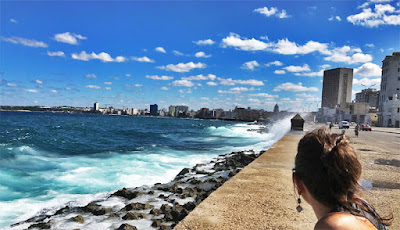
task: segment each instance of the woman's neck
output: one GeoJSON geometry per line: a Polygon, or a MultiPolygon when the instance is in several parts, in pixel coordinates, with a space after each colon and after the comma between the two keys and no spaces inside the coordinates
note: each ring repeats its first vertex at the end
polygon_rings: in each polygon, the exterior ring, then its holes
{"type": "Polygon", "coordinates": [[[327,206],[317,201],[313,201],[315,202],[312,206],[313,209],[315,214],[318,219],[319,220],[325,216],[332,211],[333,207],[329,206],[327,206]]]}

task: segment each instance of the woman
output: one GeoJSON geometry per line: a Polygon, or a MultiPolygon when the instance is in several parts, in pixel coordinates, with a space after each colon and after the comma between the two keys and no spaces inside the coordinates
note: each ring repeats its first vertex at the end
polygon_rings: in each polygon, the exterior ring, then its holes
{"type": "Polygon", "coordinates": [[[314,229],[388,229],[384,226],[390,225],[392,218],[382,218],[376,212],[366,201],[359,196],[360,188],[358,183],[361,173],[361,165],[357,158],[355,151],[350,145],[347,137],[342,134],[333,134],[321,128],[306,134],[300,141],[298,147],[298,151],[295,160],[295,167],[293,170],[293,180],[299,196],[297,200],[299,204],[297,208],[299,212],[302,210],[300,197],[302,197],[307,203],[311,205],[318,219],[314,229]]]}

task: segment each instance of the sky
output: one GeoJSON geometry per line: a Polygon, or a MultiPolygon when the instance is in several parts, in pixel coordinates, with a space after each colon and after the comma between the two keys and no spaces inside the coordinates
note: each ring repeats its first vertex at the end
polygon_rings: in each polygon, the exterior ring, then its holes
{"type": "Polygon", "coordinates": [[[315,111],[321,102],[323,70],[341,67],[354,69],[353,94],[369,87],[380,89],[381,65],[385,56],[400,51],[400,2],[387,0],[351,1],[165,1],[73,1],[67,2],[45,1],[0,1],[0,105],[26,105],[91,107],[95,101],[104,107],[149,109],[149,104],[158,104],[160,108],[181,104],[195,110],[205,107],[213,109],[232,109],[237,106],[271,111],[276,103],[282,109],[294,111],[315,111]]]}

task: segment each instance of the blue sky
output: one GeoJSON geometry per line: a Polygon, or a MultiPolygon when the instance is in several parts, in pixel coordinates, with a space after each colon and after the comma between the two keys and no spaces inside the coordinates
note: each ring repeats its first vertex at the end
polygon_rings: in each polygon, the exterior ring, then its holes
{"type": "Polygon", "coordinates": [[[397,1],[381,0],[364,1],[255,1],[251,2],[239,1],[198,2],[122,1],[118,2],[90,1],[55,2],[49,1],[34,2],[2,1],[1,6],[0,55],[0,105],[34,105],[55,106],[59,105],[90,106],[95,102],[121,108],[126,107],[143,109],[154,103],[159,104],[159,108],[166,108],[172,104],[187,104],[192,110],[204,107],[229,109],[240,106],[271,110],[277,102],[282,109],[301,110],[315,109],[321,99],[323,70],[338,67],[354,68],[353,93],[370,86],[380,89],[381,63],[385,56],[400,50],[400,5],[397,1]]]}

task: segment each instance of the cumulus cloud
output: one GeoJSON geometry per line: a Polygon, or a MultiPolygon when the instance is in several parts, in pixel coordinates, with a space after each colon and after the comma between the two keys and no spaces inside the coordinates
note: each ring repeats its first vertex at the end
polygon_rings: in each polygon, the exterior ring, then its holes
{"type": "Polygon", "coordinates": [[[32,93],[38,93],[39,91],[35,89],[25,89],[24,91],[32,93]]]}
{"type": "Polygon", "coordinates": [[[210,81],[211,82],[206,82],[207,85],[212,86],[217,86],[218,84],[218,83],[210,81]]]}
{"type": "Polygon", "coordinates": [[[132,59],[136,61],[141,62],[153,63],[155,61],[145,56],[142,57],[132,57],[132,59]]]}
{"type": "Polygon", "coordinates": [[[166,76],[150,75],[146,75],[145,77],[149,79],[158,80],[171,80],[174,78],[171,76],[166,76]]]}
{"type": "Polygon", "coordinates": [[[218,79],[220,84],[223,85],[234,86],[236,84],[248,85],[253,86],[262,86],[265,84],[261,81],[253,79],[245,80],[235,80],[231,78],[226,79],[222,78],[216,78],[218,79]]]}
{"type": "Polygon", "coordinates": [[[96,85],[88,85],[84,87],[87,87],[85,88],[96,89],[101,89],[101,87],[96,85]]]}
{"type": "Polygon", "coordinates": [[[279,75],[283,74],[286,74],[286,71],[284,70],[275,70],[274,73],[277,74],[281,74],[279,75]]]}
{"type": "Polygon", "coordinates": [[[209,74],[205,76],[205,75],[200,74],[200,75],[186,77],[182,77],[183,80],[212,80],[212,81],[216,79],[216,76],[212,74],[209,74]]]}
{"type": "Polygon", "coordinates": [[[19,44],[30,47],[39,47],[46,48],[49,46],[45,43],[40,41],[32,40],[34,39],[29,39],[18,37],[4,37],[0,36],[0,40],[3,41],[10,42],[15,44],[19,44]]]}
{"type": "Polygon", "coordinates": [[[330,53],[330,52],[328,48],[328,44],[314,41],[309,41],[305,44],[303,45],[299,45],[294,42],[289,41],[286,37],[286,39],[282,39],[280,40],[275,44],[274,45],[273,52],[281,54],[287,54],[285,55],[294,54],[306,54],[314,52],[318,52],[325,55],[330,53]]]}
{"type": "Polygon", "coordinates": [[[296,76],[306,76],[310,77],[323,76],[324,69],[323,71],[323,69],[317,72],[307,72],[295,73],[296,76]]]}
{"type": "Polygon", "coordinates": [[[309,66],[306,64],[302,65],[304,66],[295,66],[291,65],[283,68],[290,72],[307,72],[311,71],[309,66]]]}
{"type": "Polygon", "coordinates": [[[381,76],[382,70],[379,66],[373,63],[366,63],[364,64],[358,68],[356,68],[354,69],[354,73],[355,75],[359,75],[365,77],[374,77],[381,76]]]}
{"type": "Polygon", "coordinates": [[[108,90],[112,90],[112,88],[110,87],[106,87],[103,89],[108,90]]]}
{"type": "Polygon", "coordinates": [[[9,20],[11,23],[16,23],[14,24],[18,23],[16,19],[12,18],[9,20]]]}
{"type": "Polygon", "coordinates": [[[286,18],[290,17],[284,9],[280,10],[279,9],[275,7],[271,7],[269,10],[268,7],[261,7],[263,8],[258,8],[254,10],[254,12],[262,14],[268,17],[274,16],[280,18],[286,18]]]}
{"type": "Polygon", "coordinates": [[[53,52],[47,51],[48,56],[57,56],[61,57],[65,56],[64,52],[62,51],[57,51],[53,52]]]}
{"type": "Polygon", "coordinates": [[[43,84],[43,81],[38,79],[37,80],[36,78],[35,83],[39,84],[43,84]]]}
{"type": "Polygon", "coordinates": [[[278,95],[271,95],[267,93],[260,93],[256,94],[250,94],[250,96],[258,97],[262,97],[271,99],[279,97],[278,95]]]}
{"type": "Polygon", "coordinates": [[[213,45],[215,42],[213,40],[209,39],[207,39],[203,40],[194,41],[192,42],[198,45],[213,45]]]}
{"type": "Polygon", "coordinates": [[[400,11],[395,9],[394,7],[389,4],[375,4],[373,8],[367,8],[369,4],[364,4],[360,7],[363,11],[357,14],[348,16],[346,20],[354,25],[359,25],[367,27],[378,27],[382,25],[400,25],[400,11]]]}
{"type": "Polygon", "coordinates": [[[87,38],[79,34],[78,34],[67,32],[63,33],[56,34],[54,35],[54,39],[59,42],[75,45],[79,44],[78,43],[78,40],[86,40],[87,38]]]}
{"type": "Polygon", "coordinates": [[[249,51],[260,51],[264,50],[264,52],[268,48],[272,46],[272,44],[257,40],[258,39],[252,38],[253,39],[242,38],[238,35],[234,33],[230,33],[230,35],[225,38],[222,39],[222,47],[226,48],[227,47],[233,47],[240,50],[249,51]]]}
{"type": "Polygon", "coordinates": [[[159,66],[156,68],[163,69],[169,71],[177,72],[182,73],[191,71],[193,69],[200,68],[198,69],[206,68],[206,64],[199,62],[197,63],[189,62],[187,63],[180,63],[175,65],[171,64],[164,66],[159,66]]]}
{"type": "Polygon", "coordinates": [[[290,82],[286,82],[288,83],[284,83],[280,85],[279,85],[272,90],[275,91],[284,91],[301,92],[309,92],[318,91],[318,88],[314,87],[307,87],[303,86],[301,82],[300,82],[297,84],[296,84],[290,82]]]}
{"type": "Polygon", "coordinates": [[[284,64],[282,62],[278,61],[272,61],[274,62],[270,62],[264,65],[267,66],[273,66],[271,65],[276,66],[281,66],[284,64]]]}
{"type": "Polygon", "coordinates": [[[87,74],[85,77],[89,79],[94,79],[98,77],[94,74],[87,74]]]}
{"type": "Polygon", "coordinates": [[[334,21],[332,20],[341,21],[341,17],[339,16],[333,16],[327,19],[330,21],[334,21]]]}
{"type": "Polygon", "coordinates": [[[17,84],[13,83],[7,83],[7,86],[10,87],[17,87],[17,84]]]}
{"type": "Polygon", "coordinates": [[[166,53],[166,50],[162,47],[157,47],[154,49],[158,52],[162,53],[166,53]]]}
{"type": "Polygon", "coordinates": [[[240,94],[242,92],[253,91],[256,89],[252,87],[251,88],[243,87],[233,87],[235,88],[231,88],[228,90],[218,90],[217,92],[221,94],[240,94]]]}
{"type": "Polygon", "coordinates": [[[201,51],[199,53],[198,51],[195,55],[195,57],[200,58],[208,58],[212,56],[211,54],[208,55],[201,51]]]}
{"type": "Polygon", "coordinates": [[[172,82],[173,87],[174,86],[189,87],[193,87],[194,85],[195,84],[191,81],[184,79],[182,80],[176,80],[172,82]]]}
{"type": "Polygon", "coordinates": [[[102,52],[98,54],[97,54],[93,52],[91,54],[87,53],[84,51],[80,52],[82,53],[72,53],[71,55],[72,59],[87,61],[95,59],[99,60],[103,62],[122,62],[126,61],[126,58],[121,56],[116,57],[115,59],[111,57],[108,53],[102,52]]]}
{"type": "Polygon", "coordinates": [[[165,87],[161,87],[160,89],[165,91],[169,90],[169,88],[164,86],[165,87]]]}
{"type": "Polygon", "coordinates": [[[184,54],[182,52],[175,50],[172,51],[174,55],[179,56],[183,56],[184,54]]]}
{"type": "Polygon", "coordinates": [[[372,56],[368,54],[363,54],[360,48],[353,48],[349,46],[344,46],[342,47],[333,49],[330,55],[324,58],[324,60],[335,62],[345,62],[349,64],[353,64],[369,62],[372,61],[372,56]]]}
{"type": "Polygon", "coordinates": [[[375,45],[371,43],[372,44],[365,44],[366,47],[370,47],[371,48],[375,47],[375,45]]]}
{"type": "Polygon", "coordinates": [[[260,66],[258,62],[254,60],[253,61],[245,62],[242,66],[242,67],[240,68],[249,70],[253,71],[255,68],[256,67],[260,66]]]}
{"type": "Polygon", "coordinates": [[[54,90],[50,90],[50,93],[57,94],[58,92],[59,91],[52,89],[54,90]]]}
{"type": "Polygon", "coordinates": [[[377,85],[379,86],[381,82],[381,78],[375,78],[373,79],[369,78],[365,78],[359,79],[353,78],[353,85],[359,85],[368,86],[377,85]]]}
{"type": "Polygon", "coordinates": [[[131,74],[125,74],[126,77],[131,77],[131,74]]]}
{"type": "Polygon", "coordinates": [[[112,85],[112,82],[104,82],[104,84],[108,85],[112,85]]]}

